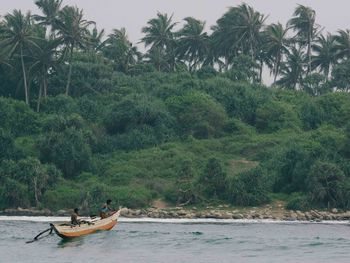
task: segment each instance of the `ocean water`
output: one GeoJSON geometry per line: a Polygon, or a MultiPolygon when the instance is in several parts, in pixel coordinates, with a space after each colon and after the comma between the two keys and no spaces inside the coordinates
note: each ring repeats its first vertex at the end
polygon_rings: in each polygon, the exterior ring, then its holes
{"type": "Polygon", "coordinates": [[[133,262],[165,263],[174,262],[302,262],[350,262],[350,225],[346,222],[309,223],[303,222],[286,222],[235,220],[184,220],[122,219],[112,231],[101,232],[68,241],[64,241],[54,234],[31,244],[25,243],[41,231],[47,229],[49,221],[63,220],[60,218],[51,218],[39,217],[35,218],[17,217],[0,217],[0,262],[48,262],[53,263],[60,262],[120,262],[124,263],[133,262]]]}

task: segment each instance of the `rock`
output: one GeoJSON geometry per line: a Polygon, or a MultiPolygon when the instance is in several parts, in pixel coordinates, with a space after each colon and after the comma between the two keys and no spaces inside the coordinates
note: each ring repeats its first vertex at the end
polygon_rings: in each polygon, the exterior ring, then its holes
{"type": "Polygon", "coordinates": [[[128,210],[130,209],[126,208],[122,208],[120,211],[120,215],[123,216],[128,216],[129,212],[132,212],[128,210]]]}
{"type": "Polygon", "coordinates": [[[234,219],[243,219],[244,218],[242,214],[233,214],[232,217],[234,219]]]}
{"type": "Polygon", "coordinates": [[[338,209],[337,208],[333,208],[331,211],[332,213],[337,214],[338,213],[338,209]]]}

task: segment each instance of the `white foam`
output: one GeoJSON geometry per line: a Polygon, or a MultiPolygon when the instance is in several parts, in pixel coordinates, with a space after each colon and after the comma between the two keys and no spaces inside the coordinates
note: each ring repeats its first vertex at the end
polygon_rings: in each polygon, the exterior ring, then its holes
{"type": "MultiPolygon", "coordinates": [[[[233,224],[237,223],[254,224],[260,223],[267,224],[335,224],[344,225],[349,224],[349,221],[322,221],[318,222],[312,221],[285,221],[281,220],[261,219],[212,219],[208,218],[202,219],[181,219],[175,218],[169,219],[147,218],[128,218],[120,217],[118,221],[124,223],[160,223],[183,224],[233,224]]],[[[0,216],[0,221],[20,221],[43,222],[57,222],[68,221],[71,219],[68,217],[56,217],[34,216],[0,216]]]]}

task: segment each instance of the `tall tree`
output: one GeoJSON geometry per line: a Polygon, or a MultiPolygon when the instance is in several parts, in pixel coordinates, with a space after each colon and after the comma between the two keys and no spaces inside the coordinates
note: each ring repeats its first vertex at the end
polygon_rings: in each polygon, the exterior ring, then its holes
{"type": "Polygon", "coordinates": [[[103,50],[103,49],[105,46],[105,41],[103,41],[103,38],[105,33],[104,29],[103,29],[99,31],[95,26],[92,30],[88,31],[88,36],[89,40],[87,44],[87,49],[93,53],[98,53],[103,50]]]}
{"type": "Polygon", "coordinates": [[[340,60],[350,59],[350,30],[348,29],[346,30],[340,30],[338,31],[338,35],[335,36],[336,44],[336,46],[337,58],[340,60]]]}
{"type": "Polygon", "coordinates": [[[267,26],[263,33],[263,37],[264,39],[263,44],[265,52],[265,56],[272,62],[272,71],[274,75],[274,85],[275,83],[280,70],[280,66],[283,59],[284,54],[288,53],[289,40],[287,36],[288,28],[284,28],[282,24],[278,23],[279,24],[272,24],[267,26]]]}
{"type": "Polygon", "coordinates": [[[266,19],[266,17],[246,4],[242,4],[236,7],[232,7],[218,20],[216,25],[212,27],[213,33],[212,35],[213,43],[216,48],[217,54],[225,59],[226,68],[227,70],[233,58],[240,54],[249,55],[254,61],[256,58],[259,41],[261,35],[260,33],[263,25],[266,19]]]}
{"type": "Polygon", "coordinates": [[[311,72],[312,54],[311,55],[312,47],[312,43],[317,35],[319,27],[315,22],[316,18],[316,12],[312,8],[301,5],[298,5],[295,10],[292,18],[289,20],[288,24],[293,28],[296,33],[295,40],[302,46],[307,46],[307,53],[306,51],[307,58],[307,74],[311,72]]]}
{"type": "Polygon", "coordinates": [[[195,70],[200,62],[204,60],[208,52],[208,36],[206,32],[204,32],[205,23],[192,17],[188,17],[184,19],[186,23],[182,29],[177,32],[178,38],[178,42],[176,52],[180,59],[186,60],[189,64],[189,71],[195,70]]]}
{"type": "Polygon", "coordinates": [[[146,35],[140,40],[145,43],[146,48],[150,46],[150,52],[153,53],[155,49],[161,50],[161,53],[164,53],[167,58],[170,68],[174,68],[175,64],[174,52],[175,46],[174,28],[177,23],[172,22],[172,15],[170,17],[166,14],[157,13],[157,18],[150,19],[147,24],[147,26],[142,28],[142,32],[146,35]]]}
{"type": "Polygon", "coordinates": [[[120,29],[113,29],[113,32],[109,35],[107,40],[105,42],[105,47],[103,48],[103,52],[106,57],[112,60],[115,64],[116,69],[125,73],[129,70],[130,66],[135,65],[141,58],[141,53],[137,51],[137,47],[132,45],[128,38],[125,27],[120,29]]]}
{"type": "Polygon", "coordinates": [[[287,87],[288,88],[293,89],[293,90],[297,88],[297,84],[301,84],[304,71],[304,65],[306,60],[305,55],[301,50],[294,47],[292,47],[290,52],[288,53],[286,61],[281,65],[281,77],[276,83],[287,87]]]}
{"type": "Polygon", "coordinates": [[[315,55],[312,58],[312,67],[315,68],[319,68],[321,72],[323,72],[327,78],[328,80],[329,76],[331,67],[337,62],[336,55],[335,37],[330,34],[325,35],[327,36],[321,35],[319,36],[316,41],[312,46],[315,55]]]}
{"type": "Polygon", "coordinates": [[[62,4],[62,0],[38,0],[36,1],[35,2],[36,6],[42,11],[43,15],[43,16],[38,15],[34,15],[34,19],[39,22],[39,24],[50,27],[49,35],[53,34],[53,30],[57,27],[57,25],[62,4]]]}
{"type": "Polygon", "coordinates": [[[89,32],[88,27],[95,22],[91,21],[84,20],[83,10],[76,7],[69,6],[65,6],[59,13],[59,19],[57,24],[58,34],[59,38],[61,38],[65,45],[65,49],[64,54],[67,54],[68,58],[69,68],[65,93],[69,96],[69,90],[71,81],[72,71],[72,66],[73,53],[75,48],[80,48],[84,49],[89,41],[89,32]]]}
{"type": "Polygon", "coordinates": [[[39,91],[37,105],[37,111],[39,111],[42,94],[45,98],[47,96],[48,84],[48,79],[49,73],[58,62],[58,53],[57,48],[61,43],[60,39],[54,38],[51,35],[49,38],[45,38],[45,29],[39,25],[37,25],[37,35],[38,39],[36,42],[39,48],[33,50],[31,56],[32,64],[30,70],[35,77],[37,78],[39,86],[39,91]]]}
{"type": "Polygon", "coordinates": [[[29,104],[29,92],[27,80],[27,71],[24,60],[25,52],[37,46],[34,40],[31,16],[30,13],[24,14],[19,10],[14,10],[12,14],[10,13],[5,16],[3,25],[1,28],[1,35],[0,46],[3,48],[9,48],[9,54],[12,55],[16,53],[19,55],[21,63],[23,79],[25,98],[26,104],[29,104]]]}

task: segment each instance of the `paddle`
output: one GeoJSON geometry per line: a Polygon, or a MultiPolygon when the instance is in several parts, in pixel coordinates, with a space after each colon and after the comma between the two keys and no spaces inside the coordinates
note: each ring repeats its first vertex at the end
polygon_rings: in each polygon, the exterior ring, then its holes
{"type": "Polygon", "coordinates": [[[33,238],[34,239],[26,242],[27,243],[31,243],[36,241],[40,239],[38,238],[45,233],[49,231],[51,232],[47,235],[50,235],[52,233],[53,229],[52,227],[49,228],[39,233],[38,235],[33,238]]]}

